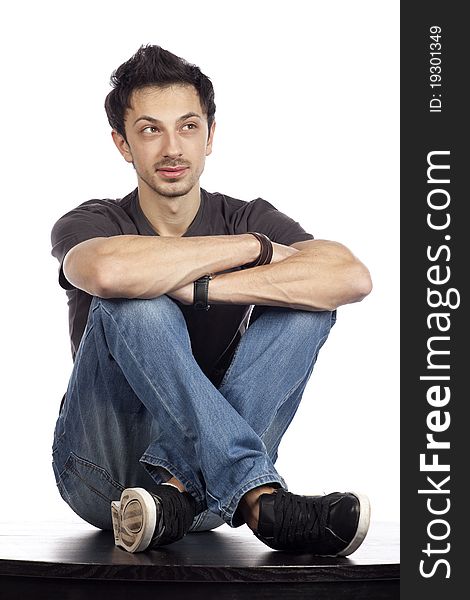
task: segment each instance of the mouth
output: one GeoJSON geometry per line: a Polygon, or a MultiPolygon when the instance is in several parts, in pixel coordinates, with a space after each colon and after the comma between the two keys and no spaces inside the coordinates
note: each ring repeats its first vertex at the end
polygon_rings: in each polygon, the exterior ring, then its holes
{"type": "Polygon", "coordinates": [[[156,170],[163,177],[169,179],[175,179],[181,177],[189,169],[185,166],[180,166],[178,167],[164,167],[156,170]]]}

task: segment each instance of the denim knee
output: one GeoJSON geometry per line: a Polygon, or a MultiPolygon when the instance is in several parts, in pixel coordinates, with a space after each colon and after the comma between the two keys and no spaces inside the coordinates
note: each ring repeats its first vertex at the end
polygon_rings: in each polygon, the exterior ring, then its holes
{"type": "Polygon", "coordinates": [[[100,307],[107,313],[113,317],[117,324],[122,325],[126,323],[140,324],[144,330],[161,331],[166,331],[170,325],[179,327],[183,325],[186,330],[186,325],[182,311],[174,301],[166,295],[164,295],[150,299],[140,299],[114,298],[106,299],[94,297],[91,310],[100,307]]]}
{"type": "Polygon", "coordinates": [[[289,316],[289,323],[290,327],[296,328],[300,333],[311,330],[311,328],[330,331],[329,330],[333,325],[336,320],[336,311],[315,311],[295,310],[291,310],[289,316]]]}
{"type": "Polygon", "coordinates": [[[93,301],[94,305],[100,304],[114,314],[119,314],[126,318],[137,319],[143,319],[144,321],[165,319],[179,317],[182,313],[175,302],[165,295],[149,299],[129,298],[109,298],[107,299],[95,297],[93,301]]]}
{"type": "Polygon", "coordinates": [[[272,307],[265,312],[265,318],[274,320],[278,326],[276,337],[285,334],[289,339],[293,339],[298,341],[311,337],[318,339],[326,338],[330,330],[336,321],[336,310],[332,311],[311,311],[291,309],[279,307],[272,307]]]}

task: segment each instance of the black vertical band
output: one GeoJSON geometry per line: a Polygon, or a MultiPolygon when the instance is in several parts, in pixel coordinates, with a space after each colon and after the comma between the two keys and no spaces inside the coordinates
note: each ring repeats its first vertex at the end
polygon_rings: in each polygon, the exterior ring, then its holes
{"type": "Polygon", "coordinates": [[[401,600],[421,598],[428,600],[460,597],[459,586],[466,588],[464,563],[469,529],[464,490],[468,480],[468,465],[461,467],[469,453],[468,444],[467,419],[464,414],[469,394],[464,378],[468,368],[468,294],[468,230],[466,213],[469,195],[466,183],[470,154],[463,137],[468,137],[469,120],[465,88],[470,54],[468,22],[464,15],[464,3],[428,0],[420,2],[401,2],[401,401],[401,475],[401,600]]]}

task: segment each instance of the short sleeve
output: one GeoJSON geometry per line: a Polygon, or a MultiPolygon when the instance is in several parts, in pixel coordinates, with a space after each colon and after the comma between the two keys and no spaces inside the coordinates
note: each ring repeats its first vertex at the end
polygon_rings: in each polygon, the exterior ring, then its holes
{"type": "Polygon", "coordinates": [[[266,234],[273,242],[285,245],[290,245],[297,242],[314,239],[314,236],[306,231],[298,222],[277,209],[266,200],[259,198],[247,203],[245,209],[246,231],[254,231],[266,234]]]}
{"type": "Polygon", "coordinates": [[[98,237],[108,237],[121,234],[122,232],[117,222],[112,217],[112,212],[109,207],[91,201],[81,205],[62,216],[54,225],[51,232],[51,240],[52,248],[51,253],[59,262],[59,285],[66,290],[76,289],[66,278],[63,272],[63,262],[68,251],[76,245],[86,240],[98,237]]]}

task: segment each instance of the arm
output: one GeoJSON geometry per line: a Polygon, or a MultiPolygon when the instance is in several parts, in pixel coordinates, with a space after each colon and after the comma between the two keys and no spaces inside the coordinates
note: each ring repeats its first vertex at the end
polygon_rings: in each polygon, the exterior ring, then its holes
{"type": "Polygon", "coordinates": [[[76,287],[90,294],[106,298],[116,297],[131,298],[153,298],[183,287],[206,273],[222,271],[254,261],[259,253],[259,243],[253,235],[249,234],[191,237],[164,237],[156,236],[124,235],[108,237],[96,237],[77,244],[65,256],[63,266],[65,276],[76,287]]]}
{"type": "MultiPolygon", "coordinates": [[[[321,240],[311,240],[291,245],[298,251],[275,263],[236,272],[217,275],[209,284],[209,303],[252,304],[279,306],[312,311],[333,310],[341,305],[360,301],[370,292],[372,286],[369,271],[346,247],[336,242],[321,240]]],[[[188,304],[192,303],[193,295],[192,283],[168,295],[188,304]]]]}

